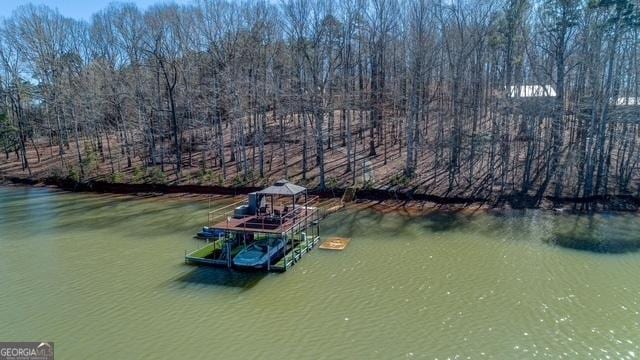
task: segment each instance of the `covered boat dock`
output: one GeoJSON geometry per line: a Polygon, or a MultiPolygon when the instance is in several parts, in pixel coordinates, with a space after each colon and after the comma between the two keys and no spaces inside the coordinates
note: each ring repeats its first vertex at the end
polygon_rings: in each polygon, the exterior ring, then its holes
{"type": "Polygon", "coordinates": [[[282,272],[290,268],[317,245],[320,240],[319,211],[315,205],[319,197],[308,196],[307,189],[284,180],[280,180],[273,185],[257,192],[249,193],[245,201],[235,203],[208,213],[208,228],[225,235],[207,241],[205,246],[185,253],[185,263],[234,268],[234,260],[240,253],[248,251],[253,244],[267,244],[267,258],[261,269],[269,271],[282,272]]]}

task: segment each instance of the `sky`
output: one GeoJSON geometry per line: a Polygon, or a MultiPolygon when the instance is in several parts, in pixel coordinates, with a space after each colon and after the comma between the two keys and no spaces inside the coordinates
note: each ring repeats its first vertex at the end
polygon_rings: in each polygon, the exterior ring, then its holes
{"type": "MultiPolygon", "coordinates": [[[[87,20],[91,20],[91,15],[106,7],[113,0],[0,0],[0,18],[6,18],[10,17],[14,9],[21,5],[30,3],[37,4],[43,4],[55,9],[56,7],[60,13],[65,16],[77,19],[87,20]]],[[[175,0],[171,1],[163,0],[127,0],[122,2],[132,2],[137,4],[140,9],[144,10],[150,5],[157,3],[169,2],[184,3],[192,3],[192,0],[175,0]]]]}

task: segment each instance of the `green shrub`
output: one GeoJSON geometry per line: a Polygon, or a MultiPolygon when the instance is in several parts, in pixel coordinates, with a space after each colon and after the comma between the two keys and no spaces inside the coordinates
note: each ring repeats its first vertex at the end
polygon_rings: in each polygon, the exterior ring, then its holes
{"type": "Polygon", "coordinates": [[[83,157],[82,165],[85,171],[85,174],[90,174],[93,172],[98,170],[99,162],[99,158],[98,154],[96,150],[93,146],[85,146],[85,153],[83,157]]]}
{"type": "Polygon", "coordinates": [[[214,174],[213,170],[201,168],[197,176],[198,183],[202,185],[211,185],[212,182],[214,182],[214,174]]]}
{"type": "Polygon", "coordinates": [[[337,178],[333,177],[328,177],[330,178],[326,179],[325,184],[326,188],[331,190],[339,188],[338,187],[339,182],[337,178]]]}
{"type": "Polygon", "coordinates": [[[19,132],[17,127],[12,124],[6,113],[0,113],[0,140],[1,148],[9,152],[12,152],[18,149],[19,145],[19,132]]]}
{"type": "Polygon", "coordinates": [[[410,178],[406,176],[402,173],[399,173],[395,175],[390,179],[390,185],[394,187],[399,187],[403,188],[408,186],[410,182],[410,178]]]}
{"type": "Polygon", "coordinates": [[[132,174],[132,182],[135,183],[143,183],[145,179],[146,173],[143,167],[139,166],[133,169],[132,174]]]}
{"type": "Polygon", "coordinates": [[[243,187],[247,185],[248,183],[246,176],[238,175],[232,179],[232,186],[235,187],[243,187]]]}
{"type": "Polygon", "coordinates": [[[67,179],[69,179],[75,182],[80,182],[82,179],[81,173],[80,169],[74,166],[68,168],[67,179]]]}
{"type": "Polygon", "coordinates": [[[147,182],[154,184],[165,184],[168,182],[167,179],[166,174],[156,167],[148,168],[146,176],[147,182]]]}
{"type": "Polygon", "coordinates": [[[123,183],[125,180],[125,174],[121,172],[114,172],[108,177],[107,181],[111,183],[123,183]]]}

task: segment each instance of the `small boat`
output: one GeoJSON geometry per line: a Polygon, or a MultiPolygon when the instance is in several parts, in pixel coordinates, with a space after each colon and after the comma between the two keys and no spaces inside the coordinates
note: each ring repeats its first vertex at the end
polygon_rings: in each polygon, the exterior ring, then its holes
{"type": "Polygon", "coordinates": [[[204,239],[209,239],[222,237],[225,235],[225,231],[218,229],[210,228],[206,226],[204,226],[201,231],[197,233],[196,237],[204,239]]]}
{"type": "Polygon", "coordinates": [[[279,238],[269,242],[264,240],[258,241],[252,244],[238,253],[233,259],[233,263],[236,267],[247,268],[262,268],[266,267],[268,262],[271,262],[281,256],[282,256],[285,245],[284,239],[279,238]]]}

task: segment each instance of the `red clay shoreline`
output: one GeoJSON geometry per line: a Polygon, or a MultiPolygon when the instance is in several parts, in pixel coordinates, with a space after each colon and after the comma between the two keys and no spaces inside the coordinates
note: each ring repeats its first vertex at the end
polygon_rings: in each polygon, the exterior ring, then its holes
{"type": "MultiPolygon", "coordinates": [[[[358,189],[356,199],[356,206],[360,204],[378,211],[393,212],[400,209],[410,214],[436,211],[495,210],[524,209],[537,209],[579,213],[605,211],[638,212],[640,208],[640,197],[622,194],[584,198],[556,198],[549,196],[539,199],[529,196],[515,195],[501,196],[496,199],[490,199],[478,197],[465,197],[453,196],[449,197],[418,193],[408,190],[358,189]],[[583,205],[589,205],[585,211],[583,205]]],[[[233,187],[194,185],[176,185],[137,183],[112,183],[104,181],[92,180],[79,182],[66,178],[46,177],[41,179],[10,176],[0,177],[0,183],[31,186],[52,186],[66,191],[139,195],[207,195],[238,196],[261,189],[253,186],[233,187]]],[[[339,200],[346,189],[338,188],[325,191],[310,188],[310,194],[317,195],[324,201],[339,200]]]]}

